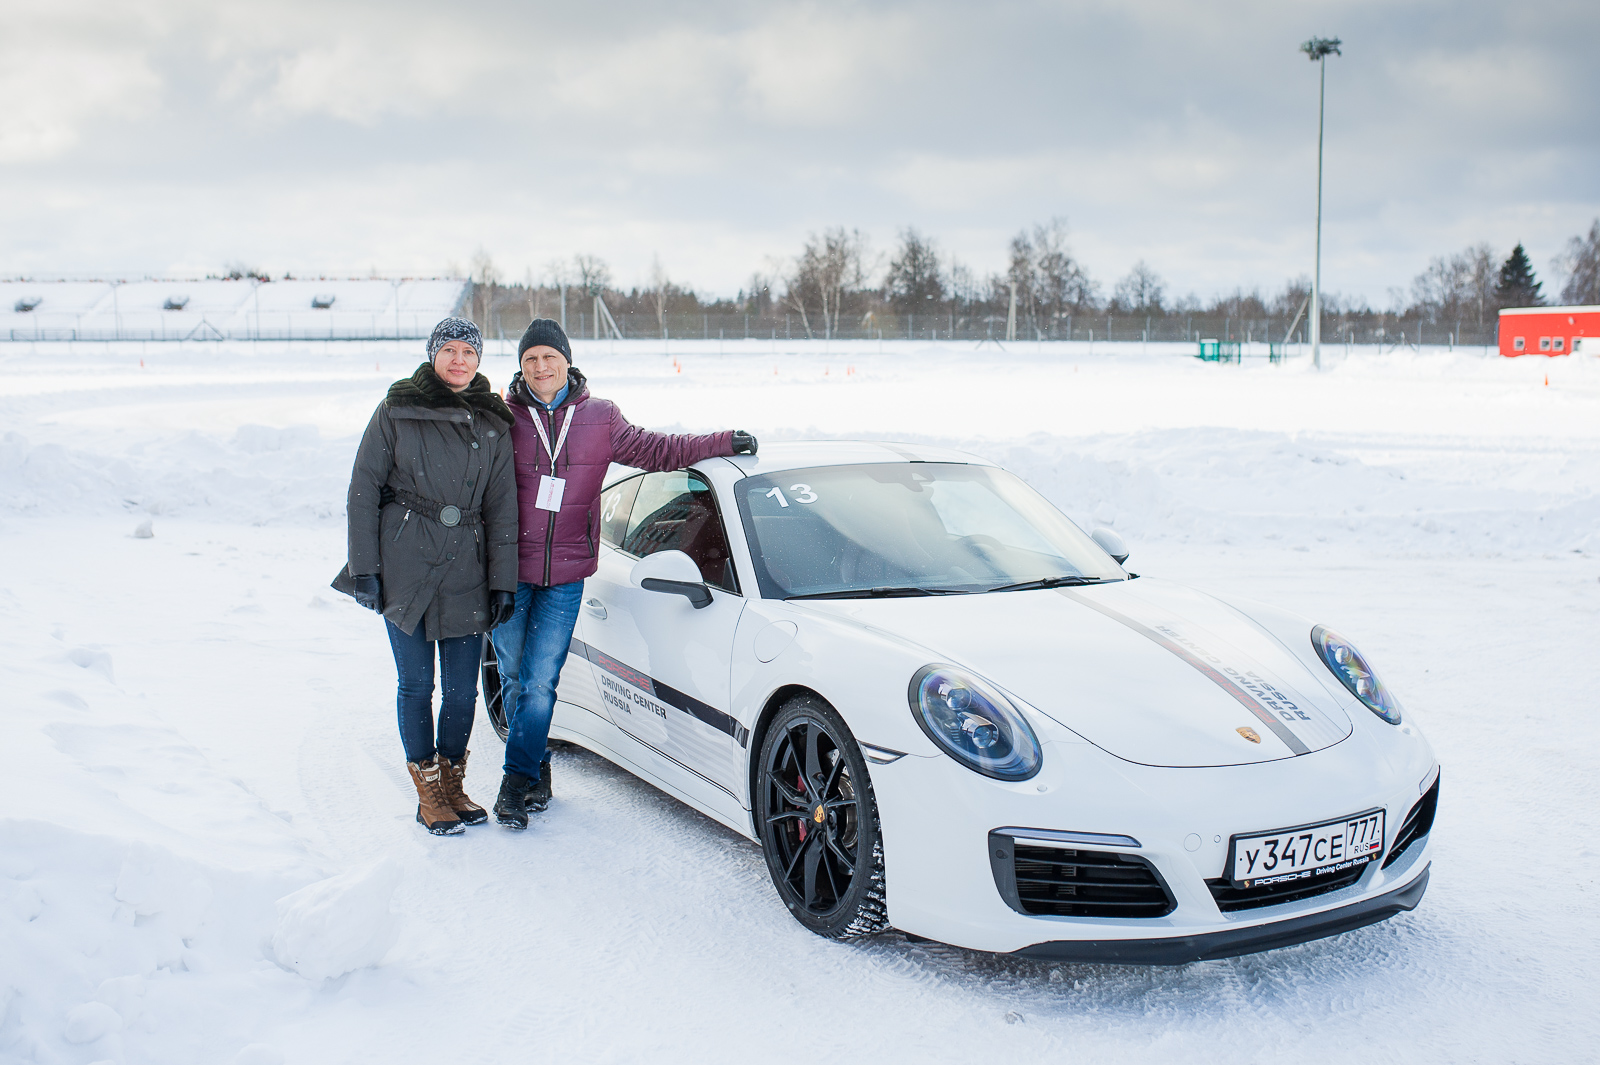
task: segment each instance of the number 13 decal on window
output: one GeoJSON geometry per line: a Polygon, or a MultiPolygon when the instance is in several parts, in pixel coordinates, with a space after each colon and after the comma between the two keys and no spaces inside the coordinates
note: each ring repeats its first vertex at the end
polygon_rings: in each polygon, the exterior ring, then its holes
{"type": "MultiPolygon", "coordinates": [[[[794,501],[803,504],[815,503],[819,498],[808,484],[795,484],[790,486],[790,491],[795,492],[794,501]]],[[[776,498],[781,508],[786,508],[790,505],[790,501],[779,487],[775,486],[764,495],[771,498],[776,498]]]]}

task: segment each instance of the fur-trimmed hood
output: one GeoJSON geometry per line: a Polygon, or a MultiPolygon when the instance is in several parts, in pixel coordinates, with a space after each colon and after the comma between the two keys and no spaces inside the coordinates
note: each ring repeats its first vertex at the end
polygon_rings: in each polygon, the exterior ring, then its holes
{"type": "Polygon", "coordinates": [[[384,400],[386,407],[423,407],[435,409],[458,408],[490,415],[502,422],[505,428],[510,428],[514,423],[513,415],[499,395],[494,392],[486,376],[479,372],[462,392],[453,392],[438,375],[430,362],[422,362],[410,378],[398,380],[392,384],[384,400]]]}

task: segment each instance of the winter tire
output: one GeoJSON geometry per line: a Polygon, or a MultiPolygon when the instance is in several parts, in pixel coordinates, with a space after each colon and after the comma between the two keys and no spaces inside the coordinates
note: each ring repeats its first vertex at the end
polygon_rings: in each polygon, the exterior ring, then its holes
{"type": "Polygon", "coordinates": [[[757,822],[770,873],[781,899],[800,923],[819,935],[839,939],[871,935],[887,929],[882,850],[877,813],[866,762],[845,723],[833,709],[814,696],[800,696],[784,704],[770,724],[760,750],[757,777],[757,822]]]}
{"type": "Polygon", "coordinates": [[[481,687],[487,716],[496,733],[503,742],[507,740],[509,733],[508,718],[504,701],[504,688],[493,643],[488,633],[483,635],[483,648],[481,658],[481,687]]]}

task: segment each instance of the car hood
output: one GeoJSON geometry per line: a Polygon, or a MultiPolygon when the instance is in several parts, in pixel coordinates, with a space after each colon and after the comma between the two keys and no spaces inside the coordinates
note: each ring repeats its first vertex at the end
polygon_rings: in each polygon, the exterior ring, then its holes
{"type": "Polygon", "coordinates": [[[1306,664],[1268,632],[1220,600],[1172,582],[1144,578],[1105,585],[1002,593],[809,603],[805,604],[923,646],[948,663],[971,669],[1090,742],[1125,760],[1153,766],[1196,767],[1248,764],[1291,757],[1329,747],[1350,735],[1352,721],[1306,664]]]}

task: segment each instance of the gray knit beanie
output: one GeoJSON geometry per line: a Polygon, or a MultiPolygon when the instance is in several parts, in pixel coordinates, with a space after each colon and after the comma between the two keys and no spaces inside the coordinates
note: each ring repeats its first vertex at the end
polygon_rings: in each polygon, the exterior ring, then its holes
{"type": "Polygon", "coordinates": [[[463,341],[472,346],[481,360],[483,353],[483,341],[479,328],[469,320],[457,317],[449,317],[437,324],[428,341],[427,352],[430,362],[435,358],[440,348],[450,341],[463,341]]]}

